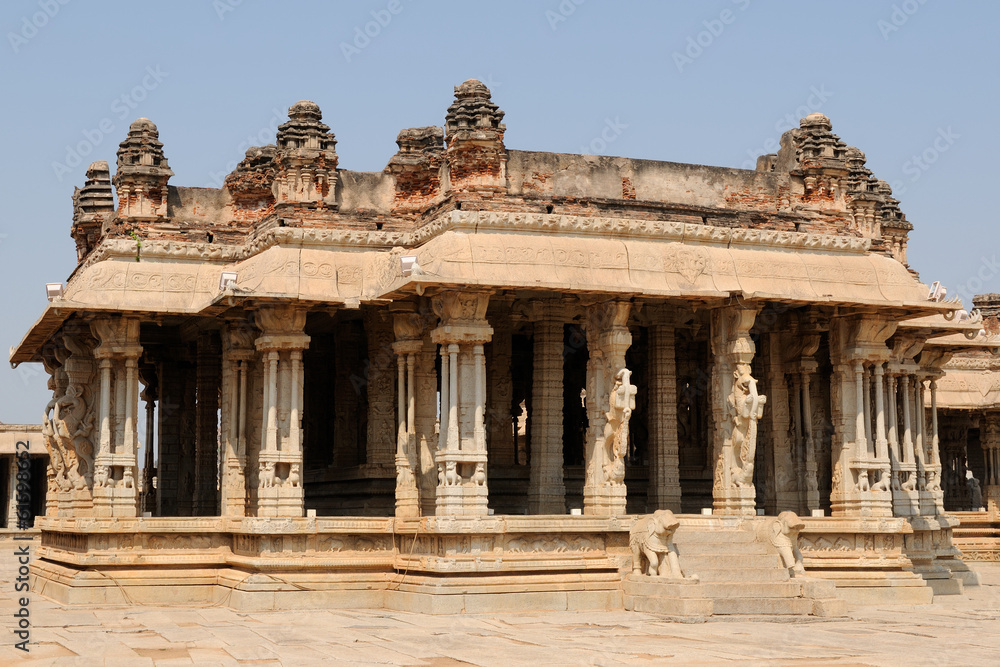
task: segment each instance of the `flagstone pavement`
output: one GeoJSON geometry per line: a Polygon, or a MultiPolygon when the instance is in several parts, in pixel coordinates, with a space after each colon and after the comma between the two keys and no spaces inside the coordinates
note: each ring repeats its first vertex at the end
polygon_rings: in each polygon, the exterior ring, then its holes
{"type": "Polygon", "coordinates": [[[679,623],[651,614],[624,612],[507,613],[490,615],[435,616],[378,610],[239,613],[222,607],[136,607],[64,608],[34,593],[29,594],[32,628],[28,655],[14,647],[16,599],[13,580],[17,572],[10,540],[0,543],[0,665],[322,665],[386,665],[436,667],[543,667],[567,665],[618,666],[757,664],[764,665],[1000,665],[1000,564],[974,564],[984,583],[960,596],[938,596],[933,604],[922,606],[855,607],[845,619],[788,619],[734,618],[696,623],[679,623]]]}

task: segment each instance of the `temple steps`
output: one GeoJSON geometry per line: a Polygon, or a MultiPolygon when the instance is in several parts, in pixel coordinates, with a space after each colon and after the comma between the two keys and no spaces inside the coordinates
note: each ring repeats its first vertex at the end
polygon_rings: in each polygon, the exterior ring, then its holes
{"type": "Polygon", "coordinates": [[[688,580],[681,582],[631,575],[624,584],[626,608],[682,616],[703,614],[720,615],[803,615],[836,616],[846,614],[846,603],[836,598],[835,583],[806,578],[792,578],[772,546],[760,540],[755,530],[749,527],[683,526],[673,535],[682,571],[687,576],[697,575],[697,581],[688,580]]]}

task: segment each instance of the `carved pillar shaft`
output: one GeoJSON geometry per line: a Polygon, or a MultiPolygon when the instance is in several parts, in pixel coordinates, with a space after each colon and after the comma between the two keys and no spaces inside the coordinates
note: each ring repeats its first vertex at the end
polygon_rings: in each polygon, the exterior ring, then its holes
{"type": "Polygon", "coordinates": [[[885,418],[884,379],[884,367],[882,362],[877,362],[874,369],[875,395],[876,425],[875,457],[881,460],[888,460],[885,418]]]}
{"type": "Polygon", "coordinates": [[[393,395],[395,387],[393,363],[393,321],[384,310],[365,309],[364,321],[367,337],[369,362],[367,369],[368,380],[367,387],[368,415],[366,453],[366,464],[376,475],[378,470],[392,470],[395,459],[395,450],[393,414],[396,408],[393,395]]]}
{"type": "Polygon", "coordinates": [[[616,515],[625,513],[627,491],[624,482],[625,470],[624,457],[627,452],[628,434],[628,421],[621,401],[634,403],[634,389],[629,381],[630,373],[625,367],[625,355],[633,339],[626,325],[631,312],[631,303],[623,301],[609,301],[589,307],[586,334],[590,358],[588,362],[586,396],[589,425],[586,437],[586,479],[584,489],[584,513],[594,515],[616,515]],[[615,394],[619,391],[631,392],[628,397],[615,394]]]}
{"type": "Polygon", "coordinates": [[[753,472],[756,455],[757,423],[763,414],[766,397],[758,395],[756,379],[751,376],[751,365],[756,349],[750,334],[758,309],[727,307],[712,312],[712,351],[715,357],[712,381],[712,403],[713,407],[715,472],[713,485],[714,509],[717,514],[754,515],[756,492],[753,481],[753,472]]]}
{"type": "Polygon", "coordinates": [[[863,459],[867,457],[867,444],[868,422],[866,407],[867,388],[864,379],[864,374],[863,363],[857,360],[854,365],[856,393],[856,431],[857,457],[863,459]]]}
{"type": "Polygon", "coordinates": [[[872,420],[872,405],[871,396],[872,374],[869,366],[863,364],[863,381],[862,385],[863,391],[862,401],[864,418],[864,430],[866,447],[864,451],[860,453],[861,456],[870,458],[874,457],[875,438],[873,437],[872,420]]]}
{"type": "Polygon", "coordinates": [[[302,462],[303,458],[301,432],[303,375],[301,367],[302,351],[308,347],[311,338],[303,333],[306,317],[306,311],[291,305],[263,307],[254,314],[261,334],[253,343],[265,361],[266,411],[266,429],[256,464],[258,470],[257,509],[258,516],[302,516],[304,512],[302,480],[302,462]]]}
{"type": "Polygon", "coordinates": [[[486,400],[484,343],[489,342],[493,332],[485,318],[490,296],[487,292],[446,292],[433,300],[434,311],[440,318],[440,323],[431,333],[431,340],[447,349],[447,360],[442,356],[443,383],[448,385],[446,393],[442,388],[442,432],[446,431],[441,440],[443,446],[435,455],[438,471],[438,485],[435,493],[436,515],[484,515],[488,513],[486,430],[484,421],[486,400]],[[446,399],[448,408],[446,416],[443,410],[446,399]]]}
{"type": "Polygon", "coordinates": [[[216,490],[218,471],[218,421],[220,374],[220,350],[212,332],[204,332],[197,339],[197,383],[194,512],[198,516],[216,516],[218,507],[216,490]]]}
{"type": "Polygon", "coordinates": [[[897,390],[897,378],[895,374],[890,374],[887,376],[888,388],[887,396],[888,424],[888,448],[891,464],[894,471],[898,470],[898,464],[900,455],[898,429],[897,406],[896,400],[897,390]]]}
{"type": "Polygon", "coordinates": [[[144,465],[142,475],[143,482],[141,512],[153,514],[156,512],[156,490],[154,486],[154,441],[156,424],[155,419],[155,400],[150,397],[145,399],[146,421],[145,450],[144,465]]]}
{"type": "Polygon", "coordinates": [[[420,515],[434,516],[436,503],[436,489],[438,482],[438,471],[435,459],[435,454],[438,448],[438,437],[435,432],[438,416],[437,390],[438,382],[435,360],[437,356],[436,345],[424,334],[420,351],[416,356],[415,380],[416,384],[415,395],[416,402],[415,413],[415,428],[417,440],[417,460],[419,468],[420,515]]]}
{"type": "Polygon", "coordinates": [[[565,514],[565,490],[563,474],[563,324],[557,321],[543,320],[534,322],[532,392],[531,439],[532,447],[528,502],[529,512],[533,514],[565,514]]]}
{"type": "Polygon", "coordinates": [[[139,510],[136,417],[138,409],[138,382],[137,361],[142,351],[139,345],[139,319],[114,316],[97,318],[91,324],[92,332],[101,342],[93,353],[100,360],[101,376],[101,431],[98,451],[95,460],[94,489],[94,516],[137,517],[139,510]]]}
{"type": "Polygon", "coordinates": [[[909,375],[903,374],[900,379],[900,389],[903,400],[903,438],[902,442],[903,450],[902,459],[904,463],[911,464],[914,462],[913,441],[911,426],[911,408],[910,410],[911,396],[909,386],[909,375]]]}
{"type": "Polygon", "coordinates": [[[804,437],[805,441],[805,471],[806,505],[809,510],[820,509],[820,500],[818,486],[818,463],[816,457],[816,443],[813,431],[812,421],[811,382],[811,374],[808,370],[802,372],[802,396],[805,431],[804,437]]]}
{"type": "Polygon", "coordinates": [[[240,517],[248,515],[247,457],[248,405],[248,392],[250,364],[254,356],[253,343],[256,333],[247,322],[243,321],[229,324],[223,332],[222,343],[222,422],[221,427],[223,456],[220,505],[222,515],[240,517]]]}
{"type": "Polygon", "coordinates": [[[441,371],[440,394],[440,417],[438,450],[444,450],[448,448],[448,435],[450,428],[450,409],[451,403],[450,394],[451,381],[450,366],[450,355],[447,345],[440,345],[440,363],[441,371]]]}
{"type": "Polygon", "coordinates": [[[675,329],[673,324],[654,324],[650,329],[650,378],[649,417],[650,477],[648,496],[648,510],[667,509],[679,513],[681,509],[677,404],[677,372],[675,344],[675,329]]]}
{"type": "Polygon", "coordinates": [[[511,373],[512,335],[509,319],[505,318],[496,322],[495,331],[490,345],[489,382],[488,388],[489,404],[487,426],[489,434],[489,460],[491,464],[515,465],[516,443],[510,417],[513,388],[511,373]]]}

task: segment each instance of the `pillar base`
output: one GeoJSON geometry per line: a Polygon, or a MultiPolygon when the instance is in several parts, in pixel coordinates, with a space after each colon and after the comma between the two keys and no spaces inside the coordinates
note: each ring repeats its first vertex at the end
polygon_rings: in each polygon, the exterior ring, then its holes
{"type": "Polygon", "coordinates": [[[488,515],[488,492],[485,485],[467,484],[438,486],[436,498],[436,516],[483,516],[488,515]]]}
{"type": "Polygon", "coordinates": [[[753,486],[744,488],[733,488],[719,492],[715,492],[715,497],[713,503],[713,514],[735,516],[756,516],[756,490],[753,486]]]}
{"type": "Polygon", "coordinates": [[[304,498],[302,486],[288,487],[271,486],[258,489],[258,508],[257,517],[303,517],[304,498]]]}
{"type": "Polygon", "coordinates": [[[606,484],[604,485],[585,485],[584,490],[584,514],[599,516],[614,516],[626,514],[627,490],[625,484],[606,484]]]}
{"type": "MultiPolygon", "coordinates": [[[[893,492],[885,491],[853,491],[831,499],[831,516],[884,516],[888,517],[893,516],[893,492]]],[[[915,506],[919,508],[919,503],[915,506]]]]}

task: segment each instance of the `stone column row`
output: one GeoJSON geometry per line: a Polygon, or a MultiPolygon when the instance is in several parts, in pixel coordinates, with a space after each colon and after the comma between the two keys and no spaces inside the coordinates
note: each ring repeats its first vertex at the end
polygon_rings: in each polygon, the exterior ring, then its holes
{"type": "Polygon", "coordinates": [[[927,419],[925,378],[904,367],[898,367],[885,375],[886,394],[885,407],[889,415],[888,432],[888,448],[891,468],[890,485],[893,502],[893,511],[896,516],[934,515],[943,513],[943,493],[941,487],[941,462],[939,450],[936,389],[936,381],[930,378],[930,425],[927,419]]]}
{"type": "Polygon", "coordinates": [[[885,364],[890,352],[885,343],[895,331],[896,323],[887,317],[875,315],[853,315],[835,319],[831,324],[830,335],[831,359],[834,371],[831,392],[831,414],[834,426],[831,506],[834,516],[892,516],[891,471],[885,400],[885,364]]]}

